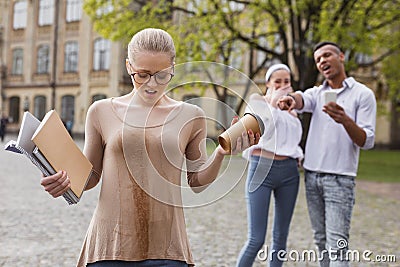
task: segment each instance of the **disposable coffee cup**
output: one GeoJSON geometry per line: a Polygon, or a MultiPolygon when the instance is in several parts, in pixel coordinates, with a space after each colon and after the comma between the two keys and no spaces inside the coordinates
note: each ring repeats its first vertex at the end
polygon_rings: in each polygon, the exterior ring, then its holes
{"type": "Polygon", "coordinates": [[[245,113],[241,119],[230,127],[220,135],[219,134],[218,141],[219,143],[224,150],[228,152],[231,152],[233,145],[233,141],[236,145],[237,139],[243,134],[241,133],[246,132],[251,129],[254,134],[259,133],[260,137],[264,132],[264,125],[261,118],[257,115],[253,113],[245,113]]]}

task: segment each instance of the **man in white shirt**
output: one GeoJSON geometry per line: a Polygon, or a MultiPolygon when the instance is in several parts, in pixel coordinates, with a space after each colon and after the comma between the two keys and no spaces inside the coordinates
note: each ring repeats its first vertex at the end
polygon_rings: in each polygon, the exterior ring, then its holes
{"type": "Polygon", "coordinates": [[[370,149],[374,146],[376,115],[376,101],[373,91],[351,77],[347,77],[344,65],[345,57],[339,46],[332,42],[321,42],[314,47],[314,59],[318,70],[326,79],[322,85],[308,89],[304,92],[298,92],[282,97],[279,101],[279,108],[284,109],[295,109],[299,112],[311,112],[312,116],[305,151],[305,159],[304,163],[306,192],[309,214],[314,234],[314,240],[321,254],[320,266],[349,266],[349,262],[346,256],[352,212],[355,197],[354,192],[360,149],[370,149]],[[325,92],[335,92],[337,100],[325,103],[325,92]]]}

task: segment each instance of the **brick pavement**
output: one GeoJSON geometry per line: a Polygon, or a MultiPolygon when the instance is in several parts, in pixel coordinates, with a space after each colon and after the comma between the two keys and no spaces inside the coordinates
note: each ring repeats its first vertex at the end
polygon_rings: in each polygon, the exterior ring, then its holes
{"type": "MultiPolygon", "coordinates": [[[[56,266],[67,267],[75,265],[85,233],[95,207],[100,186],[85,193],[80,203],[69,207],[63,199],[53,199],[43,191],[39,183],[40,173],[23,157],[0,149],[0,267],[51,267],[56,266]]],[[[227,267],[234,266],[236,258],[246,239],[246,209],[243,191],[245,179],[241,179],[237,186],[225,196],[211,204],[196,208],[187,208],[185,212],[189,236],[197,266],[207,266],[227,267]]],[[[357,188],[357,197],[352,224],[350,249],[361,251],[369,250],[373,252],[372,257],[379,255],[396,255],[397,263],[380,263],[353,262],[352,266],[400,266],[400,212],[399,208],[400,201],[373,195],[357,188]]],[[[288,249],[294,252],[314,249],[305,201],[303,184],[302,183],[288,241],[288,249]]],[[[228,179],[245,168],[245,162],[239,158],[233,158],[229,169],[222,179],[228,179]]],[[[283,266],[317,266],[316,262],[295,262],[291,261],[283,266]]],[[[271,222],[270,221],[266,242],[266,246],[270,243],[271,222]]],[[[254,267],[266,266],[265,262],[256,261],[254,267]]],[[[82,141],[77,141],[80,146],[82,141]]]]}

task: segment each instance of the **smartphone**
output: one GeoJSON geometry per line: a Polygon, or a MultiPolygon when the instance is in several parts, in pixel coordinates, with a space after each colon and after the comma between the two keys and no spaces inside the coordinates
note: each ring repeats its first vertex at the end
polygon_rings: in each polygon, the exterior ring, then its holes
{"type": "Polygon", "coordinates": [[[337,97],[337,93],[333,91],[326,91],[324,94],[324,99],[325,105],[329,103],[330,102],[335,102],[336,104],[337,97]]]}

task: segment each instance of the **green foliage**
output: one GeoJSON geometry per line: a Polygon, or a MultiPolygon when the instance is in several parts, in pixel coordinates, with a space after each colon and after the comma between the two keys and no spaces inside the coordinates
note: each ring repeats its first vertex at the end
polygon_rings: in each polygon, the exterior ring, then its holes
{"type": "Polygon", "coordinates": [[[382,70],[385,73],[386,79],[387,84],[390,89],[389,92],[389,98],[391,99],[395,99],[400,100],[400,76],[399,72],[400,66],[400,52],[397,52],[390,57],[386,58],[382,65],[383,65],[382,70]]]}
{"type": "Polygon", "coordinates": [[[159,5],[155,5],[150,1],[139,1],[117,0],[112,1],[106,0],[84,0],[84,10],[91,18],[94,22],[94,29],[101,35],[112,40],[121,40],[126,43],[129,41],[133,34],[141,30],[149,27],[167,29],[172,25],[171,20],[165,19],[168,8],[167,7],[166,1],[159,1],[159,5]],[[112,3],[112,7],[110,9],[110,2],[112,3]]]}
{"type": "MultiPolygon", "coordinates": [[[[337,1],[319,0],[299,0],[295,1],[265,0],[242,1],[232,0],[162,0],[158,1],[100,0],[85,0],[84,9],[94,22],[95,29],[102,35],[110,39],[128,41],[135,32],[148,27],[155,27],[167,30],[174,38],[177,50],[177,62],[204,60],[232,64],[232,58],[249,54],[252,49],[261,60],[253,60],[253,62],[241,62],[239,69],[251,77],[264,70],[267,63],[274,59],[290,64],[296,75],[293,82],[295,88],[305,89],[316,84],[318,74],[315,69],[312,52],[312,47],[321,40],[329,40],[338,42],[346,52],[348,69],[356,69],[359,63],[355,61],[356,54],[377,55],[369,65],[379,64],[400,48],[399,24],[400,18],[399,0],[341,0],[337,1]],[[114,8],[100,14],[98,10],[107,6],[110,1],[114,8]],[[256,61],[261,64],[252,66],[256,61]]],[[[395,82],[398,76],[388,68],[383,68],[392,84],[389,88],[399,88],[395,82]]],[[[386,64],[392,67],[392,62],[386,64]]]]}
{"type": "Polygon", "coordinates": [[[369,150],[365,151],[363,150],[360,154],[359,168],[357,178],[358,179],[368,180],[380,182],[400,182],[400,177],[399,173],[400,167],[400,151],[374,150],[369,150]]]}
{"type": "Polygon", "coordinates": [[[361,1],[353,0],[349,1],[345,1],[329,1],[325,2],[321,12],[321,18],[318,28],[318,37],[321,39],[327,39],[338,42],[347,53],[349,61],[349,65],[350,69],[354,69],[358,66],[354,59],[355,53],[362,53],[368,55],[377,55],[377,60],[372,64],[377,64],[382,59],[379,57],[395,47],[399,48],[399,33],[393,34],[393,30],[397,27],[400,18],[399,1],[365,0],[361,1]]]}
{"type": "Polygon", "coordinates": [[[389,47],[393,50],[392,54],[384,59],[382,63],[382,71],[385,75],[387,85],[389,89],[389,98],[399,103],[400,101],[400,71],[399,73],[400,65],[400,46],[398,42],[400,39],[400,19],[398,19],[396,24],[391,28],[386,40],[382,34],[381,38],[384,39],[384,46],[389,47]]]}

